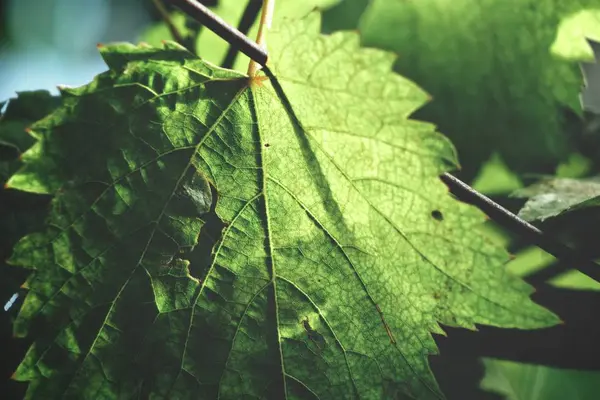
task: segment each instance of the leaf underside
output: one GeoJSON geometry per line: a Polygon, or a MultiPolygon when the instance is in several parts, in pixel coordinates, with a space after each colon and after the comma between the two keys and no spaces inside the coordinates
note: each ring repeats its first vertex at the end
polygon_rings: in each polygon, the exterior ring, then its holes
{"type": "Polygon", "coordinates": [[[528,221],[543,221],[549,218],[556,217],[569,212],[575,210],[598,206],[600,197],[600,179],[596,178],[583,179],[561,178],[552,178],[548,177],[528,187],[519,190],[513,193],[513,197],[528,198],[527,202],[519,212],[519,216],[528,221]]]}
{"type": "Polygon", "coordinates": [[[438,323],[474,329],[476,323],[533,329],[557,323],[557,317],[529,300],[530,286],[505,272],[506,253],[481,235],[478,227],[484,218],[479,211],[452,198],[437,176],[456,164],[453,146],[429,124],[406,119],[428,97],[411,82],[391,72],[393,56],[380,50],[360,49],[356,33],[319,34],[320,17],[315,13],[300,21],[288,22],[269,33],[271,75],[250,81],[242,74],[212,66],[169,41],[163,49],[119,44],[100,48],[110,70],[82,88],[62,90],[62,107],[32,127],[38,143],[22,157],[26,166],[8,181],[11,187],[36,192],[57,192],[46,231],[22,238],[10,261],[33,269],[26,285],[30,290],[14,327],[18,336],[34,335],[36,339],[13,378],[29,382],[28,398],[355,398],[441,398],[426,358],[437,350],[430,332],[443,333],[438,323]]]}

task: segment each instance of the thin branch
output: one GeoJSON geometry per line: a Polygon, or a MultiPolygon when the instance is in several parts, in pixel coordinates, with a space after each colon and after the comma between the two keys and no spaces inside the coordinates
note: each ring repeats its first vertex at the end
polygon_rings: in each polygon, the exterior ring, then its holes
{"type": "Polygon", "coordinates": [[[591,278],[600,282],[600,265],[591,260],[573,249],[560,242],[531,224],[512,213],[503,207],[448,173],[444,173],[440,178],[449,188],[454,195],[461,200],[476,206],[489,216],[494,221],[508,229],[522,236],[531,242],[562,261],[572,264],[572,266],[591,278]]]}
{"type": "MultiPolygon", "coordinates": [[[[237,28],[240,33],[246,35],[256,20],[258,16],[261,9],[262,0],[249,0],[244,11],[237,28]]],[[[229,46],[227,53],[221,65],[222,67],[227,68],[233,68],[239,49],[233,46],[229,46]]]]}
{"type": "Polygon", "coordinates": [[[205,6],[197,1],[193,0],[169,0],[171,4],[179,8],[189,16],[203,24],[207,28],[209,29],[245,54],[253,60],[264,66],[267,62],[267,54],[265,50],[250,40],[243,34],[236,29],[231,27],[224,21],[205,6]]]}
{"type": "Polygon", "coordinates": [[[152,0],[155,6],[161,15],[162,18],[168,27],[172,36],[176,42],[185,47],[185,40],[173,22],[169,13],[162,1],[163,0],[152,0]]]}
{"type": "MultiPolygon", "coordinates": [[[[444,173],[440,178],[458,199],[475,205],[500,225],[526,238],[534,244],[561,260],[572,264],[572,266],[593,279],[600,282],[600,266],[593,261],[548,235],[475,190],[463,182],[448,173],[444,173]]],[[[263,66],[267,63],[267,52],[240,32],[229,26],[220,18],[205,7],[193,0],[170,0],[189,15],[202,23],[232,45],[237,46],[246,55],[263,66]]]]}

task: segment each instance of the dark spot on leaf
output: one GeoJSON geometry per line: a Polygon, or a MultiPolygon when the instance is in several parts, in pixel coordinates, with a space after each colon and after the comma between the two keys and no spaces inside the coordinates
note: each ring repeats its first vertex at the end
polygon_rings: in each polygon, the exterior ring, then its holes
{"type": "Polygon", "coordinates": [[[438,210],[435,210],[431,212],[431,216],[436,220],[438,221],[442,221],[444,217],[443,216],[442,212],[438,210]]]}
{"type": "Polygon", "coordinates": [[[271,146],[270,145],[269,143],[265,143],[264,146],[265,147],[267,148],[271,146]]]}

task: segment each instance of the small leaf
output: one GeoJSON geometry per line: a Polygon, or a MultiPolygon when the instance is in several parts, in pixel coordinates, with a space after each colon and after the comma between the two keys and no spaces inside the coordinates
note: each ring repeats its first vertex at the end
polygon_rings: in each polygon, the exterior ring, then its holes
{"type": "Polygon", "coordinates": [[[600,179],[596,178],[582,179],[558,178],[549,177],[537,183],[525,188],[520,189],[513,193],[513,197],[529,198],[524,207],[519,212],[519,216],[528,221],[543,221],[548,218],[555,217],[570,211],[600,205],[600,179]]]}

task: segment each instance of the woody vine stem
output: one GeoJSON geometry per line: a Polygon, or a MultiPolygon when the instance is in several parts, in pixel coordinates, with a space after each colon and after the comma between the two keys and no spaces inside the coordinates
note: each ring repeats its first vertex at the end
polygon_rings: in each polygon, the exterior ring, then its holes
{"type": "MultiPolygon", "coordinates": [[[[448,187],[451,193],[459,199],[476,206],[497,223],[507,229],[520,235],[529,241],[547,252],[593,279],[600,282],[600,266],[589,257],[559,241],[516,215],[492,200],[480,193],[449,173],[444,173],[439,177],[448,187]]],[[[232,27],[202,4],[195,0],[169,0],[171,4],[176,6],[186,13],[189,17],[195,19],[224,39],[232,46],[248,56],[252,61],[249,66],[248,74],[252,77],[260,69],[259,65],[267,69],[266,65],[268,57],[265,46],[264,29],[270,27],[273,14],[274,0],[263,0],[263,6],[257,43],[246,37],[243,33],[232,27]]]]}

